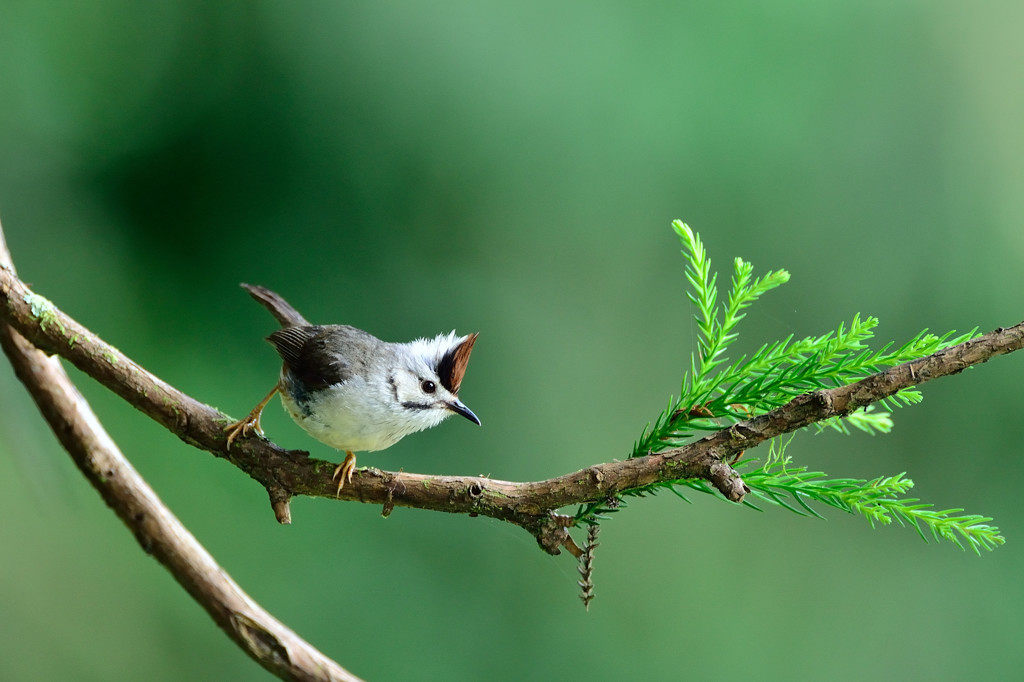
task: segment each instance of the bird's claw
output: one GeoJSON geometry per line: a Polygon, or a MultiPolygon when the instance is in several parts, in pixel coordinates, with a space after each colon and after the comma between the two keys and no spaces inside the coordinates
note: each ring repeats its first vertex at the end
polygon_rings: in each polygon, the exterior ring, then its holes
{"type": "Polygon", "coordinates": [[[227,449],[229,449],[236,438],[248,436],[251,431],[255,431],[261,438],[264,434],[260,422],[261,411],[256,413],[255,411],[239,421],[232,423],[225,427],[227,434],[227,449]]]}
{"type": "Polygon", "coordinates": [[[356,466],[356,456],[350,451],[346,451],[346,456],[342,463],[337,466],[332,477],[332,480],[338,479],[338,485],[336,495],[340,497],[340,493],[346,481],[351,483],[354,470],[356,466]]]}

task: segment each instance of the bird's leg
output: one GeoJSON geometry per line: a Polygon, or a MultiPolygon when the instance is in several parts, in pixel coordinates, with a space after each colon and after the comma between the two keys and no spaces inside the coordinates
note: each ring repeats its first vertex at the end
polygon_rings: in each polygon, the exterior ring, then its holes
{"type": "Polygon", "coordinates": [[[346,481],[351,483],[353,474],[356,464],[356,455],[351,451],[346,450],[346,456],[343,462],[337,466],[331,480],[338,479],[337,495],[340,496],[340,493],[346,481]]]}
{"type": "Polygon", "coordinates": [[[263,410],[267,404],[279,389],[279,385],[276,385],[257,406],[250,412],[248,416],[241,420],[225,427],[225,431],[227,431],[227,448],[229,449],[234,440],[239,436],[246,436],[251,430],[255,430],[258,435],[263,436],[263,431],[260,424],[260,418],[263,410]]]}

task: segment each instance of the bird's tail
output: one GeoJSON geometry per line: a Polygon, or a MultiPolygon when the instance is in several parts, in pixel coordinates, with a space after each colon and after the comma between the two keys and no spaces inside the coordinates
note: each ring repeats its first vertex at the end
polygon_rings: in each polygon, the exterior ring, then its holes
{"type": "Polygon", "coordinates": [[[241,283],[241,287],[247,290],[253,298],[267,309],[283,327],[311,326],[309,322],[294,308],[278,294],[264,287],[260,286],[241,283]]]}

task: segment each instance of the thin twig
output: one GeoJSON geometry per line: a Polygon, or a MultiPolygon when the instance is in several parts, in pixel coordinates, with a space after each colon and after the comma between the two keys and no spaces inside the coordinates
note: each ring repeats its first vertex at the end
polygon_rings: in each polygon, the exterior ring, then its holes
{"type": "MultiPolygon", "coordinates": [[[[241,589],[168,509],[125,458],[66,374],[57,358],[46,356],[8,325],[0,322],[0,344],[10,360],[18,377],[25,385],[58,438],[80,469],[109,505],[133,533],[144,551],[154,556],[212,617],[217,624],[250,656],[266,669],[284,679],[355,681],[359,679],[305,641],[263,609],[241,589]]],[[[0,267],[9,274],[13,270],[0,228],[0,267]]]]}

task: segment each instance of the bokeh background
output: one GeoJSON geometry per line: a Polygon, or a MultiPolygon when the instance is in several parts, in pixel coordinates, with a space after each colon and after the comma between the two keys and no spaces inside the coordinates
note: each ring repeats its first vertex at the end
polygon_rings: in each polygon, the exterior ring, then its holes
{"type": "MultiPolygon", "coordinates": [[[[696,337],[671,218],[683,218],[701,234],[725,280],[735,256],[792,272],[793,280],[749,313],[738,351],[790,334],[820,334],[859,312],[881,317],[880,339],[901,341],[921,330],[1009,327],[1020,320],[1024,197],[1024,5],[1017,3],[551,3],[284,2],[2,3],[0,14],[0,215],[20,273],[38,291],[170,383],[238,417],[274,383],[279,363],[264,337],[274,322],[236,286],[242,280],[277,288],[313,321],[353,323],[391,341],[456,329],[482,332],[461,393],[484,427],[456,419],[359,462],[388,469],[533,481],[622,456],[677,389],[696,337]]],[[[925,387],[925,404],[899,413],[891,436],[801,435],[789,450],[798,462],[840,477],[909,473],[924,501],[993,516],[1008,545],[982,557],[830,510],[825,522],[771,508],[762,514],[704,497],[689,506],[669,494],[639,501],[604,525],[596,567],[597,597],[587,614],[578,599],[574,560],[544,555],[525,532],[494,521],[400,509],[384,521],[377,507],[304,499],[293,502],[294,526],[276,525],[262,488],[222,461],[186,446],[76,371],[82,389],[135,466],[239,583],[279,618],[358,675],[372,680],[663,679],[1010,679],[1024,667],[1024,534],[1021,393],[1024,357],[1010,356],[925,387]]],[[[266,679],[119,523],[62,453],[4,362],[0,366],[0,679],[266,679]]],[[[263,422],[273,440],[328,459],[337,455],[307,437],[274,404],[263,422]]]]}

